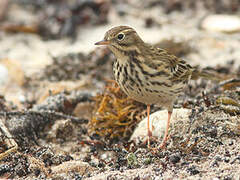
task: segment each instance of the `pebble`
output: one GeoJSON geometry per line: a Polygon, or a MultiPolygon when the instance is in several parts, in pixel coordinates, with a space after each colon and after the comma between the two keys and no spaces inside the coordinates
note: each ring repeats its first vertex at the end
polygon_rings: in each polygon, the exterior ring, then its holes
{"type": "MultiPolygon", "coordinates": [[[[151,126],[153,136],[158,137],[162,137],[164,134],[166,126],[168,113],[167,112],[166,110],[160,110],[162,111],[158,111],[150,115],[150,128],[151,126]]],[[[131,137],[131,141],[132,140],[138,137],[147,137],[147,117],[141,121],[135,129],[131,137]]],[[[174,121],[182,120],[187,121],[191,112],[191,110],[181,108],[183,109],[174,109],[172,115],[171,119],[171,123],[176,122],[174,121]]]]}
{"type": "Polygon", "coordinates": [[[187,170],[191,176],[194,175],[201,173],[199,172],[201,171],[197,170],[196,166],[192,165],[194,166],[189,167],[187,170]]]}
{"type": "Polygon", "coordinates": [[[70,160],[72,161],[63,162],[62,164],[55,166],[52,167],[51,170],[53,174],[57,174],[66,173],[76,170],[74,171],[78,170],[76,171],[81,175],[83,175],[87,170],[87,172],[91,172],[95,169],[88,164],[88,163],[76,160],[70,160]]]}
{"type": "Polygon", "coordinates": [[[0,80],[0,86],[2,86],[6,84],[8,82],[9,74],[7,67],[3,66],[5,65],[0,64],[0,75],[1,73],[0,80]]]}
{"type": "Polygon", "coordinates": [[[170,156],[169,159],[171,163],[175,164],[179,162],[181,160],[181,156],[178,154],[174,154],[170,156]]]}
{"type": "Polygon", "coordinates": [[[230,15],[220,14],[222,15],[218,14],[220,15],[210,15],[208,16],[202,21],[201,26],[202,28],[208,31],[213,31],[217,32],[232,33],[239,32],[240,30],[240,18],[234,15],[230,15]]]}

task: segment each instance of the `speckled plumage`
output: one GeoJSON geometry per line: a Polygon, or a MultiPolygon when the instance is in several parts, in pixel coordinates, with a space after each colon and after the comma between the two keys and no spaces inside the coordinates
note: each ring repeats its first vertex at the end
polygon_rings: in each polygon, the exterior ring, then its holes
{"type": "Polygon", "coordinates": [[[119,26],[109,30],[105,35],[104,40],[112,41],[109,47],[116,56],[116,60],[113,66],[114,76],[117,82],[123,91],[132,98],[146,104],[158,104],[165,107],[171,111],[173,102],[178,95],[182,93],[183,89],[190,78],[193,70],[186,62],[170,54],[166,51],[162,49],[151,46],[143,42],[134,29],[127,26],[119,26]],[[125,33],[125,39],[118,41],[115,37],[120,33],[125,33]]]}
{"type": "MultiPolygon", "coordinates": [[[[173,108],[173,102],[183,90],[191,76],[194,69],[189,64],[164,50],[150,45],[144,42],[138,35],[135,30],[127,26],[118,26],[107,31],[103,40],[95,44],[100,45],[108,45],[109,49],[113,52],[116,58],[113,67],[114,76],[121,89],[129,96],[134,99],[147,105],[149,110],[151,104],[157,104],[168,109],[169,115],[168,121],[170,122],[171,113],[173,108]]],[[[164,146],[167,139],[166,131],[164,139],[164,146]]],[[[149,136],[151,136],[151,132],[149,132],[149,136]]],[[[168,126],[166,130],[168,131],[168,126]]]]}

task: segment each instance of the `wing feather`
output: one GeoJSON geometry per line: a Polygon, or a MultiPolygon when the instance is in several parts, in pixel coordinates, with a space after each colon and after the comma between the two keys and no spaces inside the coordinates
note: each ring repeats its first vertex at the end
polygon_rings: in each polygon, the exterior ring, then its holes
{"type": "Polygon", "coordinates": [[[190,79],[193,69],[190,65],[185,62],[184,60],[180,59],[173,55],[168,53],[166,50],[159,48],[153,47],[155,46],[150,46],[150,48],[147,48],[151,51],[148,53],[147,54],[148,58],[145,58],[147,63],[149,67],[153,68],[159,71],[164,71],[169,74],[169,80],[174,81],[187,81],[190,79]]]}

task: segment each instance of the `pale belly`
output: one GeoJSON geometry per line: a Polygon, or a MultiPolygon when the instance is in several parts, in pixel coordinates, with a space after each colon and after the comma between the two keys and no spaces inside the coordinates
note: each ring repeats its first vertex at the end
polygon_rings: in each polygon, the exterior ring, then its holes
{"type": "MultiPolygon", "coordinates": [[[[123,85],[121,82],[118,82],[119,85],[122,90],[131,98],[139,102],[143,103],[147,105],[151,105],[153,104],[166,108],[170,110],[172,107],[174,101],[177,96],[174,94],[160,90],[162,88],[159,88],[158,92],[155,91],[151,92],[150,93],[149,88],[144,88],[145,86],[144,87],[131,83],[133,84],[128,83],[128,82],[123,85]]],[[[148,87],[147,85],[146,87],[148,87]]]]}
{"type": "Polygon", "coordinates": [[[135,86],[133,90],[128,88],[126,91],[126,88],[121,88],[129,97],[137,101],[142,103],[152,105],[150,104],[155,104],[166,107],[169,103],[173,104],[172,103],[176,97],[170,94],[163,92],[151,92],[147,91],[142,88],[141,91],[136,87],[135,86]]]}

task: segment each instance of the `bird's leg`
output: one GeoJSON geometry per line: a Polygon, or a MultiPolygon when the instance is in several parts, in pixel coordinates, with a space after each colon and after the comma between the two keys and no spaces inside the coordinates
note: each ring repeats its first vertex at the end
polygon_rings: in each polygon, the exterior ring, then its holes
{"type": "Polygon", "coordinates": [[[170,125],[170,121],[172,113],[171,111],[168,111],[168,118],[166,127],[164,137],[162,142],[160,146],[158,147],[162,149],[163,148],[165,148],[166,142],[168,138],[168,130],[170,125]]]}
{"type": "Polygon", "coordinates": [[[148,148],[150,148],[150,137],[152,136],[152,132],[150,128],[150,105],[147,105],[147,123],[148,137],[148,148]]]}

